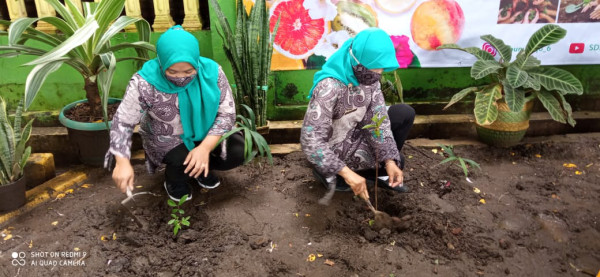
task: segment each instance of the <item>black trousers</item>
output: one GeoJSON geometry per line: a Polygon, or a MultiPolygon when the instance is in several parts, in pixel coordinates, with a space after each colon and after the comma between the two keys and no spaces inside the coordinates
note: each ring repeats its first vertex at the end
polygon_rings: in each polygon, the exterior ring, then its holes
{"type": "MultiPolygon", "coordinates": [[[[406,140],[408,136],[410,130],[413,125],[414,120],[415,116],[415,110],[410,106],[406,104],[398,104],[390,106],[388,110],[388,117],[390,121],[391,126],[391,130],[399,152],[400,152],[400,168],[404,169],[405,160],[404,156],[401,151],[406,140]]],[[[375,176],[375,169],[368,169],[356,172],[362,176],[375,176]]],[[[386,173],[380,171],[378,175],[386,175],[386,173]]],[[[384,168],[383,162],[380,166],[380,168],[384,168]]]]}
{"type": "MultiPolygon", "coordinates": [[[[209,155],[209,171],[214,170],[227,170],[232,169],[240,165],[244,162],[244,139],[241,133],[236,133],[227,138],[226,153],[226,158],[222,159],[220,155],[222,151],[220,143],[209,155]]],[[[166,164],[165,173],[165,180],[170,184],[175,184],[177,185],[186,183],[192,178],[187,174],[183,172],[187,166],[183,164],[189,152],[186,146],[182,143],[168,152],[162,161],[166,164]]],[[[196,142],[196,146],[200,144],[200,142],[196,142]]]]}

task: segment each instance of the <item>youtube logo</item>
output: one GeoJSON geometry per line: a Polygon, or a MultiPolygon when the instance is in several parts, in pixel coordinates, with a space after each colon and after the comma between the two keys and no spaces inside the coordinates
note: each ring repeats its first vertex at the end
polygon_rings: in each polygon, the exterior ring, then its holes
{"type": "Polygon", "coordinates": [[[583,53],[585,48],[585,44],[583,43],[571,43],[569,49],[569,53],[574,54],[579,54],[583,53]]]}

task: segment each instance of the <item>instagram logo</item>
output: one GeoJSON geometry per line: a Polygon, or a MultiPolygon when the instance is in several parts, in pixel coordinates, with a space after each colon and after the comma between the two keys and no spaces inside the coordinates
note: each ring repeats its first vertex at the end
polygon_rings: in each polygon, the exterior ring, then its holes
{"type": "Polygon", "coordinates": [[[486,42],[482,45],[482,50],[483,50],[489,53],[493,56],[495,57],[497,53],[497,51],[493,46],[486,42]]]}
{"type": "Polygon", "coordinates": [[[26,253],[24,252],[13,252],[12,255],[13,260],[12,261],[12,265],[15,266],[24,266],[25,264],[26,263],[24,257],[25,259],[26,253]]]}

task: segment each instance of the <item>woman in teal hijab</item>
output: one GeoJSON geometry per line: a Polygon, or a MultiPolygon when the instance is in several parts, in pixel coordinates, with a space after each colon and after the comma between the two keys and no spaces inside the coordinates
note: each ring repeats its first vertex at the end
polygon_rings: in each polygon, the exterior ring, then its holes
{"type": "Polygon", "coordinates": [[[217,144],[222,135],[231,130],[235,122],[235,107],[230,86],[225,75],[217,63],[212,60],[200,56],[198,40],[179,25],[168,29],[157,41],[157,57],[145,63],[141,70],[132,77],[123,100],[113,119],[110,147],[105,165],[110,166],[112,156],[117,161],[113,173],[113,178],[119,188],[124,192],[130,193],[134,188],[134,173],[129,159],[133,128],[139,123],[148,167],[151,173],[160,165],[165,164],[165,188],[170,198],[176,200],[187,194],[190,200],[192,192],[187,184],[190,179],[204,188],[215,188],[221,183],[208,169],[227,170],[240,165],[243,161],[243,141],[240,134],[233,135],[220,148],[217,144]]]}
{"type": "Polygon", "coordinates": [[[313,173],[330,191],[320,203],[327,203],[335,191],[350,191],[365,198],[369,198],[366,183],[367,179],[375,181],[374,168],[376,164],[387,169],[381,174],[378,184],[385,188],[400,192],[408,191],[403,181],[403,172],[404,160],[401,150],[414,121],[415,111],[410,106],[403,104],[386,106],[379,81],[382,73],[396,70],[399,66],[396,59],[394,46],[388,34],[383,30],[369,27],[344,43],[327,61],[321,70],[315,74],[313,85],[310,92],[310,101],[305,116],[301,133],[302,149],[314,167],[313,173]],[[374,116],[385,117],[381,126],[381,136],[376,136],[371,129],[362,129],[371,123],[374,116]]]}

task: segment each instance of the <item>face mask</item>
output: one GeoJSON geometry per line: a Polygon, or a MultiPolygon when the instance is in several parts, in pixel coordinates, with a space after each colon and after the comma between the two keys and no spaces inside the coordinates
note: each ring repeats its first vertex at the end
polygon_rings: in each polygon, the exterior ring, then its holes
{"type": "Polygon", "coordinates": [[[353,66],[353,72],[359,83],[360,84],[367,85],[371,85],[380,80],[382,75],[382,74],[374,72],[368,69],[359,62],[352,52],[352,48],[350,48],[350,54],[355,60],[358,64],[355,66],[353,66]]]}
{"type": "Polygon", "coordinates": [[[172,77],[167,75],[166,78],[170,81],[177,86],[181,87],[185,86],[191,82],[196,76],[196,74],[194,74],[189,76],[183,77],[172,77]]]}

